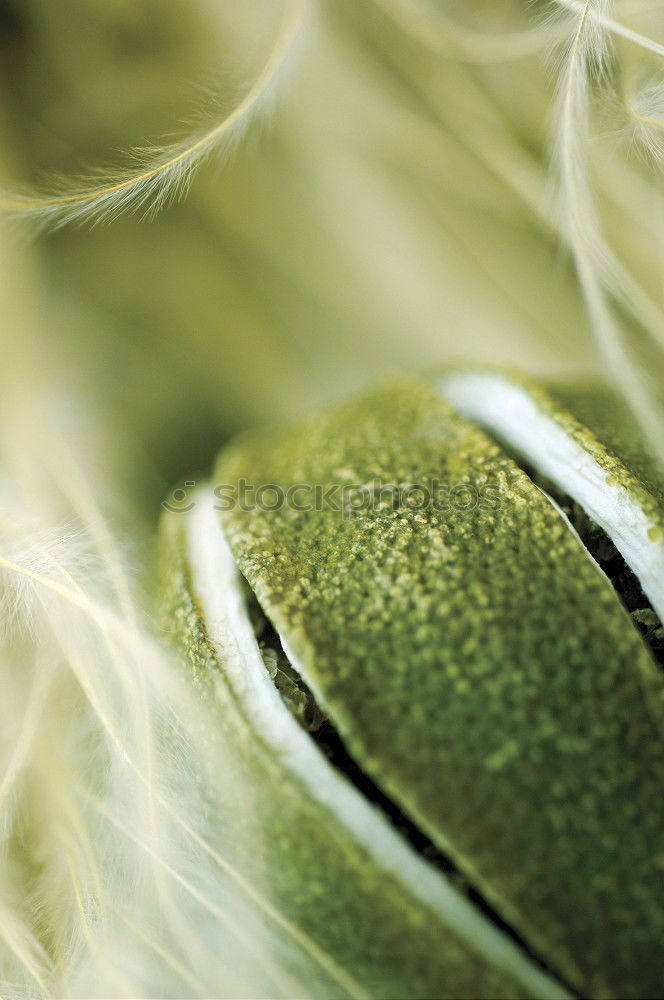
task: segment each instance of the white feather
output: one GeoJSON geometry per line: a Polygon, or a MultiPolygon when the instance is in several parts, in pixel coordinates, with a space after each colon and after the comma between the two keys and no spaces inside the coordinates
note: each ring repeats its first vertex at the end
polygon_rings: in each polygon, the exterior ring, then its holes
{"type": "Polygon", "coordinates": [[[625,268],[619,266],[604,237],[593,194],[590,165],[590,87],[593,72],[601,77],[607,59],[606,22],[609,4],[606,0],[586,0],[579,8],[575,30],[566,55],[560,79],[559,105],[557,128],[557,157],[562,227],[573,256],[595,339],[609,373],[633,410],[656,454],[664,459],[664,417],[652,387],[625,342],[624,333],[612,307],[609,289],[616,284],[622,301],[638,315],[638,309],[625,286],[625,268]]]}
{"type": "Polygon", "coordinates": [[[628,122],[626,132],[632,146],[638,151],[643,153],[659,167],[664,166],[664,81],[660,78],[651,78],[627,96],[628,122]]]}
{"type": "MultiPolygon", "coordinates": [[[[593,26],[596,34],[604,31],[625,39],[640,47],[659,55],[664,55],[664,45],[632,29],[613,18],[608,16],[608,4],[605,0],[601,0],[601,3],[591,6],[586,16],[593,26]]],[[[557,5],[580,16],[584,15],[585,5],[583,0],[554,0],[557,5]]]]}
{"type": "Polygon", "coordinates": [[[135,212],[144,217],[157,213],[166,205],[186,195],[196,170],[212,153],[229,152],[247,126],[269,103],[280,77],[292,54],[309,4],[309,0],[287,0],[282,23],[265,65],[250,89],[229,115],[211,127],[180,142],[160,147],[132,151],[131,157],[138,165],[128,170],[114,174],[98,171],[99,175],[66,182],[61,189],[39,195],[0,195],[0,214],[29,218],[38,224],[56,228],[70,223],[110,221],[124,212],[135,212]]]}
{"type": "MultiPolygon", "coordinates": [[[[15,485],[0,497],[0,581],[4,603],[0,651],[0,991],[11,1000],[41,996],[291,996],[296,988],[282,964],[278,915],[265,896],[268,887],[246,883],[228,862],[224,811],[253,809],[250,789],[238,787],[229,746],[216,710],[189,681],[187,669],[157,644],[120,559],[108,557],[117,541],[75,459],[62,466],[55,487],[46,469],[38,491],[30,484],[33,509],[39,498],[43,517],[24,517],[21,472],[11,461],[13,447],[27,425],[17,421],[13,433],[0,429],[0,456],[15,485]],[[53,515],[53,491],[71,498],[64,522],[78,521],[76,530],[63,529],[53,515]]],[[[53,455],[66,453],[57,425],[48,420],[53,455]]]]}

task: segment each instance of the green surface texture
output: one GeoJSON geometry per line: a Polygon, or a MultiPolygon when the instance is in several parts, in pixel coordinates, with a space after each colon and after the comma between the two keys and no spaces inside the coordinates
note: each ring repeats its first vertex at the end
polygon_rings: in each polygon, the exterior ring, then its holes
{"type": "MultiPolygon", "coordinates": [[[[160,552],[161,624],[188,659],[203,697],[219,701],[220,723],[228,740],[228,765],[237,771],[237,786],[251,789],[254,807],[248,810],[231,801],[222,820],[225,828],[225,861],[251,888],[251,892],[267,901],[269,910],[259,912],[275,934],[274,964],[287,973],[306,995],[324,1000],[339,997],[422,998],[527,998],[530,994],[510,976],[493,967],[429,909],[413,897],[400,880],[378,869],[369,855],[327,809],[321,806],[264,743],[261,732],[239,706],[212,648],[192,588],[185,547],[183,516],[170,514],[162,520],[160,552]]],[[[272,996],[293,1000],[275,978],[272,996]]]]}
{"type": "Polygon", "coordinates": [[[662,956],[657,944],[664,940],[664,740],[664,679],[610,586],[556,510],[495,443],[452,411],[424,381],[403,380],[292,429],[269,435],[245,436],[220,455],[214,483],[333,484],[439,484],[458,493],[425,507],[375,503],[357,511],[235,508],[219,515],[236,560],[361,766],[449,855],[496,910],[561,977],[583,995],[626,997],[659,996],[662,990],[662,956]]]}

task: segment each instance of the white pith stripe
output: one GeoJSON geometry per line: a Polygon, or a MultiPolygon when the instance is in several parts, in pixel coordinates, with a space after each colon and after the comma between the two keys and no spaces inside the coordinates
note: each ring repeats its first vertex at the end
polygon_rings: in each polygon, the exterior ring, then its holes
{"type": "Polygon", "coordinates": [[[212,491],[199,491],[194,509],[187,516],[187,545],[192,588],[203,614],[206,631],[239,704],[267,747],[342,827],[349,831],[378,867],[403,884],[407,891],[441,918],[486,961],[513,976],[534,999],[569,1000],[570,993],[541,971],[509,937],[499,930],[440,873],[423,861],[391,827],[377,808],[371,805],[328,761],[307,733],[303,731],[285,706],[262,661],[240,584],[240,575],[221,528],[219,514],[215,511],[212,491]]]}
{"type": "Polygon", "coordinates": [[[587,450],[570,437],[552,418],[542,411],[524,388],[509,381],[507,377],[493,373],[461,373],[442,377],[438,382],[438,389],[460,414],[476,422],[521,454],[539,472],[547,477],[563,492],[575,500],[609,537],[637,577],[658,616],[664,621],[664,541],[648,538],[648,532],[653,526],[650,519],[624,486],[614,484],[607,473],[587,450]]]}

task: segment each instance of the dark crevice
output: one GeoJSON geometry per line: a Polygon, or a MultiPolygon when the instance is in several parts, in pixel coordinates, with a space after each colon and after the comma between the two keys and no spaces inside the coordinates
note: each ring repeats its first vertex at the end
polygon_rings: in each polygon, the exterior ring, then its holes
{"type": "Polygon", "coordinates": [[[660,668],[664,669],[664,627],[643,590],[638,579],[605,531],[592,520],[581,505],[564,493],[550,480],[519,458],[515,458],[520,467],[538,487],[553,499],[567,517],[586,549],[609,579],[616,593],[660,668]]]}
{"type": "MultiPolygon", "coordinates": [[[[495,926],[508,936],[535,965],[575,996],[580,994],[545,963],[472,885],[450,858],[439,849],[422,830],[418,828],[363,770],[349,753],[340,735],[302,678],[292,666],[283,650],[279,636],[245,581],[247,606],[264,663],[290,713],[307,732],[331,764],[370,802],[379,809],[392,827],[418,855],[440,872],[495,926]]],[[[635,575],[606,533],[592,520],[581,506],[517,455],[512,454],[501,442],[518,466],[564,513],[590,555],[606,575],[657,663],[664,669],[664,628],[635,575]]]]}
{"type": "Polygon", "coordinates": [[[266,669],[280,693],[284,703],[300,726],[307,731],[319,749],[333,766],[359,791],[362,796],[380,810],[390,825],[418,855],[440,872],[497,928],[513,941],[535,966],[575,996],[580,995],[536,954],[531,949],[526,941],[507,923],[472,885],[450,858],[439,849],[422,830],[418,828],[363,770],[349,752],[331,720],[317,703],[313,694],[301,676],[292,666],[283,650],[279,636],[248,584],[243,580],[246,605],[266,669]]]}

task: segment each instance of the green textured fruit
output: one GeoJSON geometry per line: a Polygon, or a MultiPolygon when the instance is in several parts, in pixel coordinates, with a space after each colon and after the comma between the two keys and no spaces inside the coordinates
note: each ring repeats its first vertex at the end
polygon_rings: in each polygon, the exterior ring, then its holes
{"type": "Polygon", "coordinates": [[[220,699],[220,718],[238,749],[242,779],[253,784],[262,805],[260,815],[229,824],[229,851],[238,870],[269,894],[294,949],[290,963],[304,993],[320,996],[429,997],[655,997],[663,995],[664,887],[664,678],[656,657],[664,605],[662,483],[615,398],[602,390],[548,390],[506,373],[457,368],[425,380],[403,380],[283,432],[245,436],[221,453],[212,482],[187,515],[169,514],[162,525],[163,619],[187,652],[199,679],[220,699]],[[260,496],[237,501],[242,484],[265,487],[260,496]],[[571,527],[580,504],[594,522],[571,527]],[[313,698],[315,723],[301,726],[313,698]],[[635,578],[597,526],[613,539],[635,578]],[[557,503],[539,487],[551,480],[557,503]],[[258,620],[249,587],[268,622],[258,620]]]}

